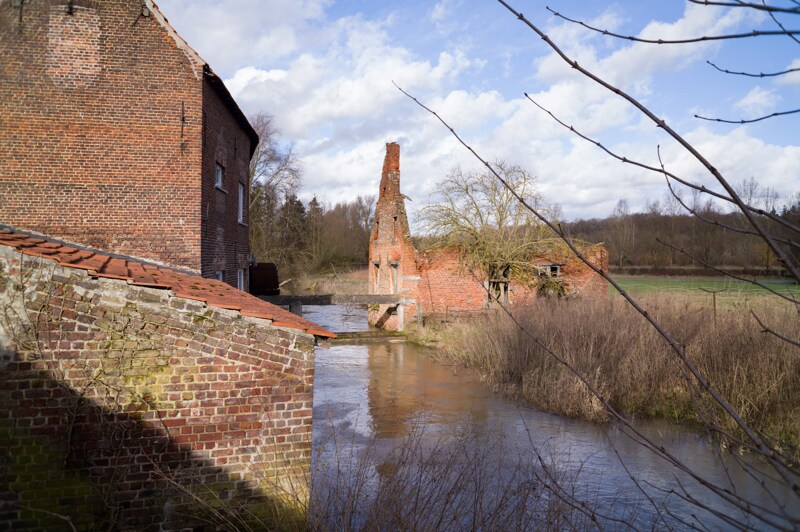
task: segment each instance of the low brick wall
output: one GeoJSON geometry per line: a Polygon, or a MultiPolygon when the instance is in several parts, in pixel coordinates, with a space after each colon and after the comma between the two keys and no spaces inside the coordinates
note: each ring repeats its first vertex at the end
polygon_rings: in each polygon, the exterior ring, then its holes
{"type": "Polygon", "coordinates": [[[78,528],[175,529],[205,525],[210,521],[228,529],[240,519],[267,527],[274,520],[303,519],[302,510],[307,500],[311,444],[314,337],[302,331],[273,327],[268,320],[243,317],[237,312],[211,308],[200,302],[172,296],[170,291],[129,285],[126,281],[91,277],[85,271],[58,266],[54,261],[21,255],[9,247],[0,248],[0,530],[69,529],[70,522],[78,528]]]}

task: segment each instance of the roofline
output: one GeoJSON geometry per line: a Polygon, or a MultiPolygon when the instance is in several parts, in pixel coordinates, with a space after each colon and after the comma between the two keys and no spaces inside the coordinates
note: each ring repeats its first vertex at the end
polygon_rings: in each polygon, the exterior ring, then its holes
{"type": "Polygon", "coordinates": [[[259,136],[252,126],[249,121],[240,108],[220,77],[212,70],[208,64],[204,64],[203,69],[204,78],[209,81],[211,86],[217,93],[233,115],[238,124],[242,128],[249,138],[251,143],[249,156],[252,157],[260,141],[259,136]]]}
{"type": "Polygon", "coordinates": [[[230,93],[222,80],[209,65],[178,33],[161,11],[153,0],[143,0],[145,5],[150,11],[152,16],[165,30],[175,43],[178,49],[184,53],[188,60],[196,79],[207,79],[233,115],[239,125],[251,140],[250,158],[254,153],[259,142],[258,135],[230,93]]]}

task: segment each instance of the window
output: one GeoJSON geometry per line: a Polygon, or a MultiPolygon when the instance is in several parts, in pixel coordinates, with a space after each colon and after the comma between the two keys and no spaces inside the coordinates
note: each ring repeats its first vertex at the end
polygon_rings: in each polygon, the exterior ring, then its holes
{"type": "Polygon", "coordinates": [[[244,184],[240,183],[238,185],[238,222],[244,225],[245,221],[245,188],[244,184]]]}
{"type": "Polygon", "coordinates": [[[214,274],[214,278],[217,280],[225,282],[224,281],[224,271],[215,271],[214,274]]]}
{"type": "Polygon", "coordinates": [[[223,189],[224,177],[224,169],[221,165],[217,164],[215,172],[215,178],[214,185],[216,188],[223,189]]]}
{"type": "Polygon", "coordinates": [[[245,291],[245,270],[243,269],[238,269],[237,272],[237,288],[240,290],[245,291]]]}

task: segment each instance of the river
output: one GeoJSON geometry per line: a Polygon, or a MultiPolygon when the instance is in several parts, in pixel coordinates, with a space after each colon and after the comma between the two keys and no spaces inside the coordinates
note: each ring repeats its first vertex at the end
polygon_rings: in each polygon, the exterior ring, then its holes
{"type": "MultiPolygon", "coordinates": [[[[356,345],[334,345],[317,349],[313,416],[312,513],[319,526],[327,528],[485,529],[534,528],[684,529],[771,528],[766,524],[748,517],[699,485],[697,481],[630,437],[617,424],[595,424],[540,412],[517,404],[493,393],[477,376],[433,363],[423,349],[395,339],[356,345]]],[[[701,433],[662,421],[639,422],[635,427],[703,478],[767,508],[789,504],[794,495],[766,481],[767,490],[761,484],[765,476],[746,472],[760,467],[752,459],[719,450],[701,433]]],[[[305,308],[305,317],[335,331],[367,330],[366,309],[331,306],[305,308]]]]}

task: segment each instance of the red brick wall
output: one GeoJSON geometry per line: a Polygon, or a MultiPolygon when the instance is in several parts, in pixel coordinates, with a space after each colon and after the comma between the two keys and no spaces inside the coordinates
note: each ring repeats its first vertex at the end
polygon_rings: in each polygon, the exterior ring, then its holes
{"type": "MultiPolygon", "coordinates": [[[[461,262],[458,250],[454,248],[433,249],[422,253],[417,252],[411,239],[403,197],[400,191],[400,169],[399,144],[387,143],[386,151],[370,243],[370,292],[378,294],[394,294],[392,262],[396,263],[399,277],[397,291],[404,300],[403,309],[405,322],[417,321],[419,314],[442,314],[477,311],[487,308],[486,275],[482,272],[472,272],[461,262]]],[[[605,297],[607,288],[604,280],[560,245],[550,245],[554,252],[533,261],[563,263],[560,276],[569,295],[579,294],[588,297],[605,297]]],[[[370,323],[389,330],[397,330],[400,326],[400,318],[391,305],[378,305],[369,311],[370,323]]],[[[512,278],[510,284],[509,304],[531,303],[538,296],[536,287],[516,281],[512,278]]],[[[591,262],[603,269],[608,268],[608,257],[604,245],[592,245],[585,248],[584,253],[591,262]]]]}
{"type": "MultiPolygon", "coordinates": [[[[209,178],[208,162],[216,153],[203,156],[204,142],[213,150],[221,143],[227,146],[226,162],[232,166],[237,180],[242,157],[249,157],[249,142],[243,142],[241,129],[223,110],[213,91],[205,90],[202,70],[175,41],[152,11],[144,17],[141,0],[74,1],[73,15],[67,12],[67,0],[24,2],[20,8],[7,1],[0,2],[0,176],[0,222],[108,251],[156,260],[208,273],[212,267],[200,255],[213,250],[219,218],[200,183],[209,178]],[[204,137],[203,110],[212,115],[206,119],[207,132],[204,137]],[[222,128],[234,128],[232,133],[219,135],[222,128]]],[[[225,248],[235,247],[234,258],[227,258],[235,283],[235,265],[247,252],[246,241],[225,222],[225,238],[233,239],[225,248]]],[[[227,202],[237,200],[235,188],[227,202]]]]}
{"type": "Polygon", "coordinates": [[[226,529],[190,493],[228,513],[238,513],[246,521],[255,516],[268,522],[274,510],[290,518],[295,510],[291,503],[306,500],[310,465],[313,374],[313,337],[300,331],[274,328],[265,320],[241,317],[237,312],[212,309],[197,301],[170,296],[169,291],[130,286],[124,281],[89,277],[85,271],[55,266],[52,261],[18,255],[11,248],[0,246],[0,338],[0,498],[6,503],[0,511],[0,530],[69,529],[49,511],[69,517],[78,529],[168,530],[207,526],[206,517],[226,529]]]}
{"type": "Polygon", "coordinates": [[[241,129],[215,89],[207,80],[204,84],[204,112],[202,186],[202,228],[201,251],[202,257],[201,272],[204,277],[211,277],[217,271],[224,271],[224,281],[236,286],[236,269],[244,269],[247,283],[249,260],[248,210],[249,202],[248,179],[250,155],[250,139],[241,129]],[[244,184],[244,223],[238,223],[239,184],[244,184]],[[224,168],[223,190],[215,187],[215,176],[217,163],[224,168]]]}
{"type": "Polygon", "coordinates": [[[480,310],[486,306],[486,292],[483,285],[483,274],[479,272],[472,272],[464,266],[460,259],[458,250],[451,248],[431,250],[420,255],[419,266],[421,273],[417,296],[425,313],[447,314],[451,312],[471,311],[480,310]]]}

